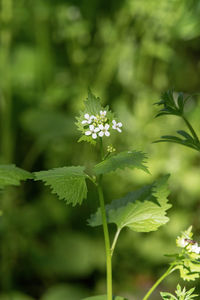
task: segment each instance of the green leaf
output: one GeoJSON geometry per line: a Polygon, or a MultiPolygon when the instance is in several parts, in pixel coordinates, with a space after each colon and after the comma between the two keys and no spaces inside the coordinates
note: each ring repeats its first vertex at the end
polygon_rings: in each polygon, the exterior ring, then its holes
{"type": "Polygon", "coordinates": [[[118,169],[123,169],[127,167],[140,169],[148,173],[149,173],[148,169],[144,164],[146,159],[146,155],[142,152],[136,151],[126,151],[110,157],[98,164],[94,167],[94,170],[97,176],[98,175],[108,173],[114,171],[118,169]]]}
{"type": "Polygon", "coordinates": [[[34,173],[35,177],[35,180],[42,180],[45,184],[50,186],[52,190],[52,193],[56,193],[60,199],[64,199],[68,205],[70,202],[74,206],[77,204],[81,204],[83,200],[87,195],[87,188],[85,179],[86,175],[84,172],[85,167],[79,166],[72,166],[70,167],[64,167],[52,169],[52,170],[36,172],[34,173]]]}
{"type": "Polygon", "coordinates": [[[101,106],[100,99],[99,97],[95,97],[95,96],[91,91],[89,88],[88,92],[88,96],[85,101],[84,103],[85,107],[84,113],[88,113],[90,115],[94,115],[99,114],[100,110],[101,110],[104,108],[101,106]]]}
{"type": "Polygon", "coordinates": [[[190,300],[195,298],[199,295],[196,294],[193,294],[193,293],[195,289],[196,288],[192,288],[188,291],[186,291],[185,286],[182,290],[181,287],[178,283],[175,293],[176,293],[177,297],[176,297],[170,293],[164,292],[159,293],[161,294],[163,300],[190,300]]]}
{"type": "Polygon", "coordinates": [[[178,300],[175,296],[170,293],[164,292],[162,292],[160,293],[163,300],[178,300]]]}
{"type": "MultiPolygon", "coordinates": [[[[82,299],[83,300],[107,300],[107,295],[101,295],[97,296],[94,296],[82,299]]],[[[113,300],[127,300],[129,299],[125,298],[118,296],[113,296],[113,300]]]]}
{"type": "MultiPolygon", "coordinates": [[[[166,212],[171,206],[168,202],[167,197],[169,193],[167,186],[167,182],[168,176],[165,176],[155,182],[151,185],[147,185],[136,191],[132,192],[128,194],[124,197],[120,199],[112,201],[109,205],[106,206],[107,217],[108,223],[115,223],[120,231],[123,227],[127,227],[134,231],[141,232],[146,232],[153,231],[157,230],[160,226],[168,222],[168,217],[166,217],[166,212]]],[[[101,217],[100,208],[94,215],[92,215],[88,221],[90,226],[98,226],[102,224],[101,217]]]]}
{"type": "Polygon", "coordinates": [[[24,170],[17,167],[13,164],[11,165],[0,165],[0,188],[4,188],[5,186],[9,186],[11,185],[16,186],[20,185],[20,181],[22,181],[33,178],[32,174],[24,170]]]}
{"type": "Polygon", "coordinates": [[[200,143],[196,140],[188,133],[182,130],[177,131],[177,132],[180,136],[185,138],[183,139],[181,138],[176,136],[168,135],[162,136],[160,140],[155,141],[154,143],[163,142],[169,142],[181,144],[181,145],[189,147],[198,151],[200,151],[200,143]]]}
{"type": "Polygon", "coordinates": [[[164,115],[174,115],[181,116],[183,113],[184,105],[185,101],[184,101],[182,93],[179,93],[178,96],[178,100],[175,99],[173,90],[168,90],[168,91],[163,93],[159,102],[155,103],[156,104],[160,106],[161,105],[163,105],[164,106],[156,116],[157,117],[164,115]]]}
{"type": "Polygon", "coordinates": [[[191,259],[186,259],[188,258],[181,260],[180,264],[177,264],[176,269],[179,269],[180,273],[180,277],[184,280],[190,281],[194,281],[196,279],[200,277],[200,263],[196,261],[193,262],[191,259]]]}

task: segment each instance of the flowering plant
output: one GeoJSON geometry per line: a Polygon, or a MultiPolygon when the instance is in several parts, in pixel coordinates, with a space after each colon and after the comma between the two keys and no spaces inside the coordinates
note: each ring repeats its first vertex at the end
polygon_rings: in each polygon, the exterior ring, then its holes
{"type": "MultiPolygon", "coordinates": [[[[88,298],[86,299],[95,300],[113,300],[112,281],[112,260],[117,241],[122,229],[126,227],[137,232],[148,232],[157,230],[162,225],[166,224],[169,220],[165,212],[171,207],[167,198],[169,194],[167,185],[168,175],[161,178],[149,185],[144,186],[138,190],[130,192],[126,195],[105,205],[103,189],[103,177],[110,172],[116,172],[118,169],[133,168],[139,169],[149,174],[146,164],[146,154],[140,151],[131,150],[118,153],[116,149],[111,145],[105,146],[103,141],[108,141],[114,132],[122,134],[122,122],[117,120],[113,112],[107,107],[102,107],[99,98],[96,98],[89,90],[88,97],[84,103],[84,109],[77,118],[76,125],[81,134],[78,142],[86,142],[96,146],[96,149],[99,154],[99,162],[92,167],[91,174],[85,172],[85,166],[68,166],[46,171],[34,172],[35,180],[41,180],[51,187],[53,193],[56,193],[60,199],[64,199],[66,203],[70,203],[74,206],[81,203],[87,196],[87,185],[86,180],[90,180],[96,188],[98,193],[100,206],[95,213],[92,214],[87,223],[93,227],[102,225],[105,243],[107,283],[107,294],[88,298]],[[109,224],[113,222],[116,226],[116,232],[112,241],[109,231],[109,224]]],[[[118,297],[113,298],[116,300],[122,300],[126,298],[118,297]]]]}
{"type": "MultiPolygon", "coordinates": [[[[112,282],[112,262],[115,249],[119,236],[124,228],[128,228],[133,231],[138,232],[149,232],[158,230],[159,227],[167,223],[169,219],[166,215],[167,211],[171,206],[168,201],[169,192],[167,182],[170,175],[165,175],[152,183],[144,186],[137,190],[131,191],[107,204],[105,202],[103,188],[103,177],[112,172],[116,172],[119,168],[123,170],[127,168],[138,169],[149,174],[149,171],[146,165],[147,158],[145,153],[133,149],[126,151],[118,152],[116,146],[109,145],[105,148],[104,141],[108,141],[114,131],[121,134],[123,125],[116,117],[109,107],[102,107],[99,98],[96,98],[89,90],[88,97],[84,104],[84,109],[77,118],[76,125],[81,134],[78,142],[86,142],[94,145],[96,150],[99,155],[99,161],[93,166],[91,171],[87,172],[85,166],[66,166],[43,171],[36,172],[32,174],[21,169],[13,165],[4,165],[0,166],[0,187],[2,188],[8,185],[19,185],[21,180],[32,179],[38,181],[42,181],[61,199],[72,206],[81,205],[83,200],[87,198],[88,191],[87,180],[91,181],[97,189],[99,201],[99,208],[88,218],[88,223],[91,227],[102,226],[103,228],[106,258],[106,273],[107,291],[106,295],[93,296],[82,300],[125,300],[125,298],[117,296],[113,297],[112,282]],[[116,231],[112,240],[109,230],[109,226],[112,222],[116,225],[116,231]]],[[[181,279],[190,281],[200,277],[200,248],[197,242],[193,238],[192,227],[190,227],[178,237],[176,241],[177,246],[182,251],[168,256],[174,258],[167,270],[156,282],[143,298],[143,300],[147,300],[163,279],[174,271],[179,270],[181,279]]],[[[168,114],[175,114],[183,117],[192,135],[179,130],[186,139],[178,142],[196,149],[198,146],[198,138],[191,125],[183,115],[182,105],[185,103],[181,95],[178,99],[178,108],[172,94],[168,93],[158,105],[164,104],[165,108],[157,115],[168,114]]],[[[180,300],[185,299],[189,300],[197,296],[192,294],[193,290],[187,292],[178,286],[176,293],[180,300]]],[[[161,293],[163,299],[177,299],[175,296],[165,293],[161,293]]],[[[165,137],[165,141],[170,139],[174,141],[176,139],[165,137]]]]}

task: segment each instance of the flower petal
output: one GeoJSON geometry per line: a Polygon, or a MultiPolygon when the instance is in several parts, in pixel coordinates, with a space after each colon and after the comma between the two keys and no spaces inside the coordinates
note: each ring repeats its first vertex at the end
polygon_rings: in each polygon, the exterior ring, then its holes
{"type": "Polygon", "coordinates": [[[86,120],[87,118],[87,121],[90,117],[89,114],[85,114],[84,116],[86,120]]]}
{"type": "Polygon", "coordinates": [[[110,132],[109,131],[105,131],[105,135],[108,136],[110,136],[110,132]]]}
{"type": "Polygon", "coordinates": [[[89,126],[89,129],[92,131],[94,131],[94,125],[93,124],[89,126]]]}
{"type": "Polygon", "coordinates": [[[101,128],[97,127],[95,129],[94,127],[94,132],[99,132],[101,130],[99,129],[101,128]]]}
{"type": "Polygon", "coordinates": [[[106,130],[108,130],[110,126],[109,124],[105,124],[105,126],[104,126],[106,130]]]}
{"type": "Polygon", "coordinates": [[[91,135],[93,133],[91,131],[87,131],[86,130],[85,135],[91,135]]]}
{"type": "Polygon", "coordinates": [[[97,134],[95,133],[93,133],[92,136],[93,139],[96,139],[97,138],[97,134]]]}
{"type": "Polygon", "coordinates": [[[105,136],[104,135],[104,132],[102,131],[101,131],[97,134],[101,137],[105,136]]]}

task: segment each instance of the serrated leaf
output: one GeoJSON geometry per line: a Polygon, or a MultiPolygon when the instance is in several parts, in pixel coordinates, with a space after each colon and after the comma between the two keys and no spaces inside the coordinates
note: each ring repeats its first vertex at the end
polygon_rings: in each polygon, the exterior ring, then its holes
{"type": "Polygon", "coordinates": [[[146,156],[143,152],[135,151],[126,151],[110,157],[98,164],[94,167],[94,170],[97,176],[98,175],[108,173],[114,171],[118,169],[123,169],[127,167],[140,169],[148,173],[149,173],[148,168],[143,164],[145,164],[146,156]]]}
{"type": "MultiPolygon", "coordinates": [[[[83,300],[107,300],[107,295],[101,295],[97,296],[94,296],[82,299],[83,300]]],[[[129,299],[125,298],[118,296],[113,296],[113,300],[127,300],[129,299]]]]}
{"type": "Polygon", "coordinates": [[[42,180],[45,184],[50,186],[52,190],[52,193],[56,193],[60,199],[64,199],[68,205],[70,202],[74,206],[77,204],[81,204],[83,200],[87,195],[87,188],[85,179],[86,175],[84,172],[85,167],[79,166],[72,166],[70,167],[64,167],[52,169],[52,170],[36,172],[34,173],[35,177],[35,180],[42,180]]]}
{"type": "Polygon", "coordinates": [[[96,145],[96,141],[90,136],[82,135],[84,136],[81,136],[78,140],[78,142],[88,142],[92,145],[96,145]]]}
{"type": "Polygon", "coordinates": [[[100,99],[99,97],[95,97],[95,96],[91,91],[89,88],[88,92],[88,96],[85,101],[84,103],[85,107],[85,108],[84,112],[89,114],[90,115],[95,115],[99,113],[101,109],[102,110],[103,109],[100,103],[100,99]]]}
{"type": "MultiPolygon", "coordinates": [[[[120,230],[125,227],[127,227],[134,231],[141,232],[146,232],[153,231],[157,230],[160,226],[168,222],[168,217],[166,217],[166,212],[171,206],[168,202],[167,197],[169,193],[167,186],[167,182],[168,176],[163,177],[151,185],[147,185],[136,191],[130,193],[126,196],[120,199],[112,201],[109,205],[106,206],[107,218],[108,223],[115,223],[120,230]]],[[[88,220],[90,226],[98,226],[102,224],[101,217],[100,209],[95,213],[97,214],[92,215],[89,221],[88,220]]]]}
{"type": "Polygon", "coordinates": [[[176,269],[179,269],[180,273],[180,277],[184,280],[190,281],[194,281],[196,279],[200,277],[200,263],[198,262],[194,262],[190,260],[192,259],[183,259],[181,263],[176,266],[176,269]]]}
{"type": "Polygon", "coordinates": [[[12,164],[10,165],[0,165],[0,188],[3,188],[10,185],[16,186],[20,185],[20,181],[22,181],[33,178],[33,176],[31,173],[24,170],[15,166],[16,165],[12,164]]]}

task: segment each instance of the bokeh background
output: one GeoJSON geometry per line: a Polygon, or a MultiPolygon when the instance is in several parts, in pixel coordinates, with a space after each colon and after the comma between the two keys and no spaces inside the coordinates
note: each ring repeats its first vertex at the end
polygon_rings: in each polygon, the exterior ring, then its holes
{"type": "MultiPolygon", "coordinates": [[[[160,93],[170,88],[190,94],[198,93],[200,89],[200,2],[196,0],[127,0],[123,1],[111,0],[80,1],[76,0],[1,0],[0,23],[0,164],[13,163],[29,171],[45,170],[66,165],[84,165],[91,166],[97,158],[93,147],[82,143],[77,144],[78,134],[74,125],[75,117],[83,106],[83,101],[86,97],[88,87],[116,112],[123,125],[123,134],[114,136],[112,143],[119,151],[131,149],[142,150],[149,156],[148,165],[152,175],[144,174],[140,171],[134,170],[119,171],[116,175],[107,175],[104,181],[104,187],[107,202],[120,197],[166,173],[171,173],[169,184],[171,192],[170,201],[173,206],[169,212],[170,222],[155,233],[140,234],[124,230],[120,237],[113,263],[114,290],[116,294],[128,297],[130,300],[141,299],[145,292],[165,270],[169,259],[164,254],[176,251],[175,237],[192,223],[198,241],[200,229],[200,174],[199,170],[200,162],[198,152],[173,144],[151,144],[163,134],[174,134],[177,129],[186,129],[181,120],[175,117],[154,118],[157,110],[153,103],[159,100],[160,93]]],[[[105,267],[102,228],[89,228],[86,221],[90,214],[95,211],[98,204],[96,192],[91,184],[88,198],[81,207],[73,208],[60,201],[42,184],[29,181],[16,188],[7,188],[0,196],[0,205],[4,213],[0,220],[0,300],[78,300],[86,296],[105,293],[105,267]]],[[[187,116],[200,133],[200,106],[197,95],[191,99],[187,109],[187,116]]],[[[190,287],[179,279],[178,273],[165,281],[158,289],[165,291],[174,291],[177,282],[190,287]]],[[[160,299],[159,292],[152,299],[160,299]]]]}

